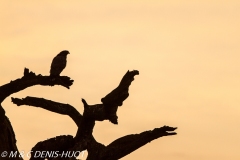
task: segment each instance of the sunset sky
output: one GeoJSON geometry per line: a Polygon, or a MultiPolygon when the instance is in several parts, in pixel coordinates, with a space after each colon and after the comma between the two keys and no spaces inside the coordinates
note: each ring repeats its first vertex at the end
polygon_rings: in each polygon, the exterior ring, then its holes
{"type": "Polygon", "coordinates": [[[130,95],[117,112],[119,125],[113,125],[109,121],[97,122],[93,132],[96,140],[106,145],[118,138],[128,134],[133,134],[167,125],[174,127],[178,127],[176,136],[159,138],[146,145],[125,157],[121,160],[160,160],[240,160],[240,23],[240,0],[204,0],[198,1],[180,0],[157,0],[85,1],[75,0],[71,1],[55,0],[29,1],[31,0],[12,1],[0,0],[1,9],[0,14],[1,27],[0,32],[0,77],[0,86],[23,76],[23,71],[25,67],[38,74],[49,75],[51,61],[61,50],[69,50],[67,66],[61,75],[67,75],[73,79],[74,83],[69,90],[60,86],[49,87],[45,86],[35,86],[10,96],[2,104],[12,124],[16,135],[18,150],[28,152],[39,141],[65,134],[76,135],[77,128],[73,121],[68,117],[30,106],[23,106],[19,107],[11,103],[11,97],[22,98],[29,96],[41,97],[59,102],[70,104],[83,113],[82,97],[90,104],[100,103],[102,98],[116,87],[127,70],[139,70],[140,74],[136,76],[129,90],[130,95]]]}

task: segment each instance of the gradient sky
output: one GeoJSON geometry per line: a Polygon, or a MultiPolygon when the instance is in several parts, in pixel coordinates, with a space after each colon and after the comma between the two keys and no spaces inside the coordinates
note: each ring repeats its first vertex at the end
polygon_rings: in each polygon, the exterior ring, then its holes
{"type": "MultiPolygon", "coordinates": [[[[68,63],[62,74],[69,76],[74,79],[74,83],[70,90],[59,86],[51,87],[35,86],[10,96],[12,97],[23,98],[27,96],[35,96],[73,105],[82,113],[83,109],[81,98],[85,98],[90,105],[100,103],[100,99],[116,87],[127,70],[139,69],[140,73],[130,87],[130,95],[118,112],[119,125],[114,125],[107,121],[97,122],[94,131],[94,135],[98,141],[106,145],[118,138],[128,134],[137,133],[166,125],[178,127],[177,136],[160,138],[148,144],[122,159],[127,160],[137,159],[142,160],[147,159],[156,160],[160,159],[173,160],[240,160],[240,127],[240,69],[239,65],[240,55],[240,0],[204,0],[200,1],[176,0],[139,0],[131,1],[127,0],[117,1],[65,1],[61,0],[43,1],[10,1],[0,0],[1,11],[0,16],[1,25],[0,34],[0,49],[1,85],[23,76],[24,66],[38,74],[48,75],[52,58],[62,50],[69,50],[68,63]]],[[[27,106],[18,107],[12,104],[10,97],[3,102],[3,106],[13,126],[17,139],[17,144],[20,151],[28,152],[37,142],[60,135],[67,134],[75,135],[77,129],[75,124],[69,117],[60,115],[38,108],[27,106]]]]}

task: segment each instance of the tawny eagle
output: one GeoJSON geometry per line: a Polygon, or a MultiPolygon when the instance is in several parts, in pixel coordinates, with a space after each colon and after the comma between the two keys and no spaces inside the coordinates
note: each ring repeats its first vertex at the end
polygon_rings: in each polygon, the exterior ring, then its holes
{"type": "Polygon", "coordinates": [[[64,50],[62,51],[56,56],[54,58],[51,65],[50,72],[50,76],[60,76],[60,74],[66,66],[67,60],[67,55],[71,53],[68,52],[70,51],[64,50]]]}

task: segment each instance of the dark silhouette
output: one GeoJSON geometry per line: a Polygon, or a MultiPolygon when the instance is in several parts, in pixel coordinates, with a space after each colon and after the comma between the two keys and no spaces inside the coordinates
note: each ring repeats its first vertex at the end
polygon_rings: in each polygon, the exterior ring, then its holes
{"type": "MultiPolygon", "coordinates": [[[[114,124],[118,124],[117,110],[119,106],[122,106],[123,102],[129,95],[128,91],[132,81],[134,80],[134,76],[139,74],[139,72],[135,70],[131,71],[128,71],[123,77],[118,87],[101,99],[102,103],[100,104],[91,105],[87,104],[86,100],[82,99],[84,110],[83,114],[80,114],[73,106],[41,98],[28,96],[21,99],[12,97],[12,102],[18,106],[25,105],[42,108],[53,112],[70,116],[79,128],[75,136],[66,135],[62,135],[37,143],[32,149],[32,155],[38,151],[60,151],[58,152],[67,151],[79,151],[88,150],[88,155],[87,160],[117,160],[127,155],[155,139],[165,136],[176,135],[173,131],[177,128],[166,126],[136,134],[127,135],[117,139],[108,145],[106,146],[96,141],[92,134],[95,123],[95,121],[99,121],[108,120],[114,124]]],[[[25,68],[24,71],[24,76],[0,87],[0,102],[3,102],[5,98],[12,94],[20,91],[32,86],[37,85],[49,86],[60,85],[69,89],[69,87],[73,84],[73,80],[66,76],[58,76],[53,79],[49,76],[37,75],[25,68]]],[[[10,122],[6,115],[2,106],[0,104],[0,154],[4,151],[10,152],[13,151],[18,151],[14,132],[10,122]]],[[[50,160],[65,159],[77,159],[75,158],[46,157],[42,158],[32,156],[31,160],[39,159],[40,160],[46,159],[50,160]]],[[[22,160],[21,155],[12,159],[18,160],[22,160]]],[[[0,159],[11,159],[8,157],[4,158],[0,155],[0,159]]]]}
{"type": "Polygon", "coordinates": [[[67,55],[70,54],[69,51],[65,50],[63,51],[62,51],[55,57],[54,58],[51,65],[50,72],[50,76],[59,76],[60,74],[66,66],[67,62],[67,55]]]}

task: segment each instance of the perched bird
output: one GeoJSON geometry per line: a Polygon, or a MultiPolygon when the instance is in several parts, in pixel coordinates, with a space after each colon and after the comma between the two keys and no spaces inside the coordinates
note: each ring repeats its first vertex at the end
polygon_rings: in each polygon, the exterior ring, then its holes
{"type": "Polygon", "coordinates": [[[67,60],[67,55],[71,53],[68,52],[70,51],[64,50],[62,51],[55,57],[54,58],[51,65],[50,72],[50,76],[60,76],[60,74],[66,66],[67,60]]]}

